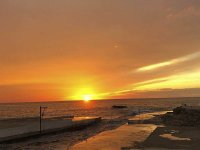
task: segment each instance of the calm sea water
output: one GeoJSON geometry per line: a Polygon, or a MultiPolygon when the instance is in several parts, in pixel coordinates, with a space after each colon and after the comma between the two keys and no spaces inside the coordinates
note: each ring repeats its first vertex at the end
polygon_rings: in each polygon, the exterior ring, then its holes
{"type": "Polygon", "coordinates": [[[200,98],[169,98],[167,99],[146,99],[114,100],[91,101],[87,103],[82,101],[77,101],[55,102],[33,103],[18,103],[0,104],[0,119],[16,118],[33,117],[37,117],[39,114],[39,107],[42,106],[46,106],[48,107],[46,111],[45,112],[45,117],[63,116],[67,114],[73,114],[76,116],[100,116],[104,118],[109,118],[116,117],[124,115],[127,115],[134,111],[141,110],[170,110],[175,107],[179,106],[183,104],[192,105],[199,105],[200,107],[200,98]],[[119,104],[124,104],[128,106],[128,108],[126,109],[119,110],[111,109],[112,105],[121,105],[119,104]]]}

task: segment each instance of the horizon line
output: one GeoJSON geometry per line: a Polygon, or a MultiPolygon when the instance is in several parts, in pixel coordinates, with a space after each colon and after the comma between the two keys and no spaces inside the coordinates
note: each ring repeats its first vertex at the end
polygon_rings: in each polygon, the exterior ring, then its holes
{"type": "MultiPolygon", "coordinates": [[[[189,96],[185,97],[184,96],[182,97],[157,97],[141,98],[119,98],[113,99],[115,98],[109,99],[95,99],[90,101],[103,101],[118,100],[133,100],[148,99],[174,99],[179,98],[177,99],[188,98],[200,98],[200,96],[196,97],[189,96]]],[[[41,102],[37,101],[27,101],[29,102],[25,101],[20,101],[22,102],[18,101],[19,102],[15,101],[17,102],[0,102],[0,104],[6,104],[21,103],[49,103],[64,102],[76,102],[85,101],[83,100],[51,100],[53,101],[47,100],[49,101],[39,101],[41,102]]]]}

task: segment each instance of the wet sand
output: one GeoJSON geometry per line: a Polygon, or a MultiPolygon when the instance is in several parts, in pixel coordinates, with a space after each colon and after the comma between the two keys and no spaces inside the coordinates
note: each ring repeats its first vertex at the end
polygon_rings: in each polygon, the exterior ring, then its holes
{"type": "MultiPolygon", "coordinates": [[[[114,150],[129,149],[134,148],[137,143],[145,140],[152,132],[157,126],[152,124],[140,125],[129,125],[127,124],[120,127],[115,130],[107,131],[99,134],[99,135],[92,137],[87,140],[76,145],[69,149],[72,150],[114,150]]],[[[67,149],[63,147],[62,150],[66,150],[67,149]]]]}
{"type": "Polygon", "coordinates": [[[186,127],[172,126],[156,125],[152,123],[154,121],[154,117],[166,112],[157,112],[155,113],[147,113],[138,115],[129,119],[127,116],[121,117],[116,119],[108,120],[104,120],[100,123],[95,125],[79,131],[67,132],[55,135],[45,136],[43,137],[9,145],[7,145],[9,150],[15,149],[24,150],[28,149],[35,150],[120,150],[143,149],[152,150],[181,149],[198,150],[200,146],[200,129],[196,127],[186,127]],[[133,121],[138,120],[151,120],[136,124],[127,124],[128,119],[133,121]]]}
{"type": "MultiPolygon", "coordinates": [[[[75,145],[70,149],[74,150],[88,150],[92,149],[97,150],[129,150],[136,149],[159,150],[175,149],[190,150],[199,150],[200,144],[200,128],[196,127],[182,126],[167,126],[160,124],[161,125],[150,124],[147,122],[153,122],[160,115],[167,112],[157,112],[153,113],[148,113],[137,115],[129,120],[136,121],[141,120],[141,119],[150,121],[143,121],[138,124],[123,125],[117,129],[111,131],[107,131],[93,137],[85,141],[75,145]]],[[[64,147],[62,150],[66,150],[64,147]]],[[[155,123],[158,124],[157,120],[155,123]]]]}
{"type": "Polygon", "coordinates": [[[0,149],[2,148],[6,150],[32,150],[52,150],[62,148],[68,149],[75,144],[85,140],[98,134],[105,131],[115,129],[124,124],[127,123],[128,118],[127,116],[123,116],[118,118],[112,119],[104,119],[99,123],[88,127],[82,130],[72,131],[65,132],[57,134],[47,135],[37,138],[32,139],[28,139],[21,142],[9,144],[0,144],[0,149]]]}
{"type": "MultiPolygon", "coordinates": [[[[154,131],[145,141],[138,144],[137,148],[144,149],[176,149],[199,150],[200,148],[200,129],[198,125],[198,119],[196,119],[198,117],[199,113],[199,107],[196,111],[195,107],[194,107],[189,108],[189,111],[186,107],[182,108],[188,110],[189,113],[184,112],[184,111],[177,114],[177,111],[169,114],[162,116],[157,116],[153,118],[151,118],[149,122],[159,123],[160,125],[154,131]],[[165,122],[166,122],[166,116],[169,117],[166,124],[165,122]],[[178,124],[174,125],[174,120],[178,124]],[[181,124],[184,120],[185,125],[181,124]],[[161,121],[163,117],[165,121],[161,121]],[[173,116],[171,118],[168,116],[173,116]],[[160,118],[160,122],[158,121],[159,119],[160,118]],[[196,120],[194,121],[195,118],[196,120]],[[192,120],[193,122],[190,121],[192,120]]],[[[183,107],[179,107],[174,110],[176,110],[183,107]]]]}
{"type": "MultiPolygon", "coordinates": [[[[104,132],[78,144],[77,144],[70,149],[73,150],[93,150],[91,149],[98,150],[121,150],[126,149],[124,150],[133,149],[140,143],[146,140],[150,135],[157,127],[157,125],[151,124],[126,124],[114,130],[104,132]]],[[[154,116],[164,114],[167,112],[165,111],[161,111],[163,112],[146,113],[137,115],[129,119],[129,121],[133,121],[133,122],[137,121],[146,120],[154,118],[154,116]]],[[[62,150],[66,150],[63,146],[62,150]]]]}
{"type": "Polygon", "coordinates": [[[135,116],[134,117],[129,119],[129,121],[135,121],[144,120],[148,120],[154,118],[156,116],[162,115],[168,112],[171,112],[169,111],[161,111],[157,112],[152,112],[139,114],[135,116]]]}
{"type": "Polygon", "coordinates": [[[166,126],[162,126],[164,127],[159,127],[138,147],[136,148],[155,149],[159,149],[163,148],[168,149],[180,149],[195,150],[199,150],[200,148],[200,128],[194,127],[190,127],[166,126]]]}
{"type": "Polygon", "coordinates": [[[115,150],[123,148],[132,148],[136,146],[141,142],[145,140],[153,131],[158,126],[151,124],[135,124],[127,125],[128,119],[133,120],[139,118],[145,119],[149,119],[163,112],[155,113],[139,114],[143,117],[137,116],[129,118],[131,116],[124,116],[114,119],[108,120],[104,120],[100,123],[95,125],[79,131],[67,132],[55,135],[50,135],[42,137],[36,139],[32,139],[18,143],[10,144],[5,146],[10,150],[15,149],[20,149],[27,150],[25,149],[38,150],[53,150],[55,149],[60,150],[65,150],[72,149],[76,150],[81,149],[81,150],[94,149],[94,148],[98,150],[108,148],[108,146],[111,150],[115,150]]]}

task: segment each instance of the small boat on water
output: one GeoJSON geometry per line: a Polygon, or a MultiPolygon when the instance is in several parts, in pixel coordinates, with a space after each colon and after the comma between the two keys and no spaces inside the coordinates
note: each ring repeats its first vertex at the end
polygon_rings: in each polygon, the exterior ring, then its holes
{"type": "Polygon", "coordinates": [[[113,105],[112,108],[115,109],[120,109],[127,108],[127,106],[125,105],[113,105]]]}

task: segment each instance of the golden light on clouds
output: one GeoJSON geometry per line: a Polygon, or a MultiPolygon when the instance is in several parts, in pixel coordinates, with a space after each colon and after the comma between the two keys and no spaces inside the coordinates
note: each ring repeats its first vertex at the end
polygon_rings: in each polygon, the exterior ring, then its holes
{"type": "Polygon", "coordinates": [[[146,66],[142,67],[137,69],[137,72],[151,71],[152,69],[152,71],[160,68],[166,67],[172,65],[178,64],[181,63],[195,59],[199,58],[200,56],[200,52],[197,52],[195,53],[181,57],[167,61],[159,63],[146,66]]]}
{"type": "MultiPolygon", "coordinates": [[[[110,95],[115,96],[125,96],[128,94],[134,95],[135,94],[149,92],[158,92],[163,90],[167,91],[166,89],[173,91],[174,90],[179,90],[183,89],[183,91],[187,91],[187,90],[192,89],[196,90],[196,89],[200,88],[200,70],[193,70],[191,74],[191,72],[186,72],[179,74],[161,78],[157,78],[150,80],[145,81],[137,83],[135,83],[132,85],[132,89],[130,89],[122,90],[110,93],[110,95]],[[186,86],[185,90],[182,88],[186,86]]],[[[196,95],[196,94],[197,93],[193,94],[196,95]]],[[[174,96],[176,96],[175,94],[174,96]]]]}
{"type": "Polygon", "coordinates": [[[139,83],[135,84],[134,86],[135,86],[134,90],[156,90],[168,88],[176,89],[180,89],[184,87],[191,88],[200,88],[200,70],[198,70],[191,72],[187,72],[175,75],[170,76],[168,77],[155,79],[139,83]]]}
{"type": "Polygon", "coordinates": [[[147,66],[139,68],[139,69],[136,70],[139,72],[148,71],[157,69],[163,67],[168,66],[174,64],[174,62],[172,61],[168,61],[170,62],[164,62],[160,63],[147,66]]]}

